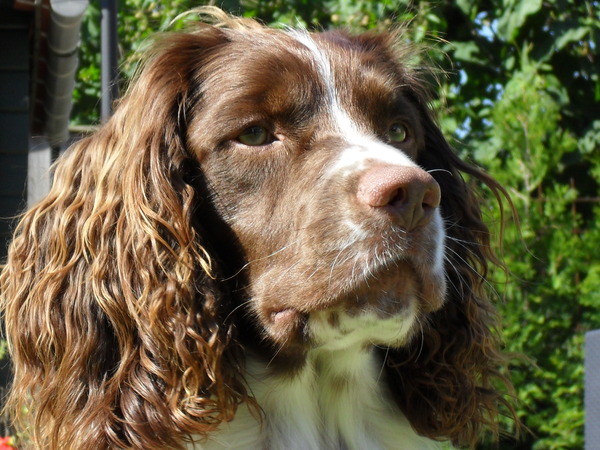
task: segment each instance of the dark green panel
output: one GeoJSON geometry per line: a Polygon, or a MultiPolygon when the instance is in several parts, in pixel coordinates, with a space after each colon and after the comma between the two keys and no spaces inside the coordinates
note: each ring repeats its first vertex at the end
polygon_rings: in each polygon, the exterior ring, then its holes
{"type": "MultiPolygon", "coordinates": [[[[29,128],[28,124],[29,118],[28,111],[18,112],[0,111],[0,158],[6,153],[27,153],[28,149],[29,135],[29,128]]],[[[0,159],[0,165],[3,161],[0,159]]],[[[0,186],[2,181],[0,178],[0,186]]]]}
{"type": "Polygon", "coordinates": [[[28,112],[29,78],[28,73],[24,71],[4,71],[0,70],[0,111],[4,112],[21,111],[28,112]]]}
{"type": "MultiPolygon", "coordinates": [[[[0,70],[6,69],[15,70],[27,70],[29,62],[29,50],[28,31],[26,27],[20,28],[1,28],[3,24],[0,24],[0,43],[2,50],[0,58],[0,70]]],[[[0,14],[5,13],[0,8],[0,14]]]]}

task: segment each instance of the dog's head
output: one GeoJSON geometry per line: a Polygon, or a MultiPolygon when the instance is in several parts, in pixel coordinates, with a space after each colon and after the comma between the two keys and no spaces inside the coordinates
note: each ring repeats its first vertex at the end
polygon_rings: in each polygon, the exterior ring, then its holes
{"type": "Polygon", "coordinates": [[[502,189],[489,178],[458,159],[436,126],[418,71],[406,64],[412,50],[401,42],[401,32],[355,35],[343,32],[312,34],[302,31],[268,29],[251,22],[217,15],[224,23],[159,38],[113,118],[94,135],[73,146],[57,163],[53,191],[38,205],[25,214],[17,230],[2,278],[3,303],[17,373],[10,404],[17,410],[28,404],[35,438],[41,445],[85,443],[125,446],[177,445],[186,433],[208,433],[222,421],[231,419],[239,402],[253,401],[244,384],[243,361],[246,348],[263,351],[275,370],[293,373],[312,349],[344,350],[376,345],[384,348],[388,384],[396,402],[421,434],[472,444],[483,426],[492,424],[503,395],[494,389],[501,358],[492,328],[496,317],[483,289],[488,261],[493,260],[479,207],[461,172],[469,173],[500,193],[502,189]]]}
{"type": "Polygon", "coordinates": [[[449,178],[458,177],[445,162],[431,167],[432,175],[419,166],[424,154],[442,151],[426,134],[424,121],[431,121],[415,90],[415,79],[394,56],[393,35],[353,36],[338,32],[310,35],[306,32],[215,30],[225,40],[208,61],[193,68],[195,102],[188,106],[186,147],[201,168],[205,202],[209,203],[221,223],[210,232],[213,243],[219,239],[219,230],[230,230],[221,240],[235,240],[240,254],[233,269],[244,273],[245,308],[255,317],[266,340],[275,344],[278,356],[290,356],[302,362],[303,352],[316,345],[325,344],[329,324],[337,324],[339,332],[345,334],[361,330],[355,338],[385,344],[402,344],[415,319],[441,307],[445,299],[444,243],[445,228],[440,211],[441,190],[433,175],[449,178]]]}

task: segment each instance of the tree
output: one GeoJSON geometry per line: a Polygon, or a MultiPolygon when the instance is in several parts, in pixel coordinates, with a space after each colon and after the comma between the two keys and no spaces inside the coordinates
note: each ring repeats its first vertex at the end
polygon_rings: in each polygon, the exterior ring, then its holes
{"type": "MultiPolygon", "coordinates": [[[[500,271],[493,277],[504,322],[504,337],[509,351],[525,354],[533,363],[516,363],[511,369],[520,401],[519,414],[534,434],[526,434],[520,444],[506,440],[507,448],[581,448],[583,444],[583,332],[600,326],[600,259],[595,255],[600,244],[600,200],[597,195],[600,184],[600,82],[597,56],[600,25],[600,3],[596,0],[494,0],[417,2],[384,0],[373,2],[366,0],[224,0],[223,7],[235,13],[259,18],[267,23],[300,23],[310,27],[346,26],[355,29],[386,27],[399,21],[411,20],[410,38],[431,45],[430,59],[447,74],[440,78],[436,105],[441,108],[440,123],[461,154],[482,166],[509,190],[520,221],[520,233],[492,200],[485,200],[490,222],[506,227],[502,255],[510,271],[507,277],[500,271]]],[[[146,0],[122,0],[119,31],[123,56],[123,75],[126,80],[136,67],[134,54],[151,32],[167,29],[173,17],[198,3],[185,0],[163,3],[146,0]]],[[[92,1],[85,24],[82,42],[82,60],[75,98],[75,122],[87,124],[98,122],[99,74],[99,11],[92,1]]]]}

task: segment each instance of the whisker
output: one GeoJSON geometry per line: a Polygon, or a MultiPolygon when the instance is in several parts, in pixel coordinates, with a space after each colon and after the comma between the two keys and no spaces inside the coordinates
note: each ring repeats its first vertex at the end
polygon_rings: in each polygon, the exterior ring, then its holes
{"type": "MultiPolygon", "coordinates": [[[[499,297],[500,295],[494,285],[475,268],[463,257],[459,253],[452,249],[448,247],[445,248],[463,263],[461,264],[469,269],[474,274],[484,283],[494,296],[499,297]]],[[[453,268],[455,273],[462,283],[462,285],[467,287],[472,294],[473,292],[469,282],[461,275],[459,270],[455,266],[453,261],[450,259],[450,255],[446,255],[445,259],[451,266],[453,268]]],[[[455,291],[460,292],[455,285],[455,291]]]]}
{"type": "Polygon", "coordinates": [[[224,323],[226,323],[231,316],[238,310],[243,307],[251,303],[253,301],[250,299],[248,299],[235,307],[235,308],[232,309],[224,319],[224,323]]]}
{"type": "Polygon", "coordinates": [[[455,242],[459,244],[464,248],[468,250],[471,250],[466,246],[469,245],[483,247],[485,247],[485,244],[484,244],[474,241],[463,240],[452,236],[446,236],[446,239],[455,242]]]}
{"type": "Polygon", "coordinates": [[[267,363],[265,367],[270,368],[272,363],[274,362],[276,358],[286,346],[288,342],[289,339],[286,338],[286,340],[280,344],[278,345],[278,349],[276,350],[271,358],[267,363]]]}
{"type": "Polygon", "coordinates": [[[446,173],[452,176],[454,176],[454,174],[450,171],[446,169],[442,169],[441,168],[437,169],[433,169],[427,170],[425,171],[430,174],[432,173],[441,172],[446,173]]]}
{"type": "Polygon", "coordinates": [[[415,320],[417,321],[417,322],[421,337],[419,350],[415,358],[415,361],[418,361],[423,351],[425,338],[424,335],[424,326],[422,322],[421,321],[421,317],[417,316],[415,320]]]}
{"type": "Polygon", "coordinates": [[[251,264],[268,259],[284,251],[291,246],[295,244],[301,240],[301,238],[299,238],[287,244],[275,251],[270,254],[263,257],[248,261],[236,272],[230,276],[222,279],[222,281],[228,281],[238,276],[242,272],[251,264]]]}
{"type": "Polygon", "coordinates": [[[390,351],[390,347],[388,346],[387,345],[386,350],[384,356],[382,359],[382,362],[376,380],[377,383],[380,383],[382,377],[385,369],[385,365],[390,351]]]}

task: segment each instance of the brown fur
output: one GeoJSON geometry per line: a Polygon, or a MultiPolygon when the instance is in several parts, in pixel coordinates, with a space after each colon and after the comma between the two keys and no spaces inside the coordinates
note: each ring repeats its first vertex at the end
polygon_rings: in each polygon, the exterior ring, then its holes
{"type": "MultiPolygon", "coordinates": [[[[290,42],[273,49],[270,38],[276,31],[216,13],[228,27],[199,25],[195,31],[174,33],[158,40],[113,118],[95,134],[74,145],[56,164],[52,192],[20,218],[1,278],[2,307],[16,374],[7,405],[36,448],[178,448],[188,435],[206,435],[234,416],[238,404],[254,401],[245,386],[243,356],[248,337],[279,355],[281,370],[302,365],[304,312],[341,303],[334,294],[316,304],[301,303],[332,281],[325,272],[315,274],[313,284],[304,281],[307,268],[298,268],[297,286],[280,272],[281,262],[301,251],[296,245],[278,255],[274,253],[304,236],[299,228],[323,242],[340,231],[325,218],[334,216],[337,197],[323,197],[317,206],[309,202],[320,169],[340,144],[317,125],[319,87],[302,81],[309,71],[287,56],[303,51],[290,42]],[[244,125],[235,121],[265,107],[289,129],[287,146],[274,156],[253,152],[238,156],[227,144],[244,125]],[[269,315],[284,305],[273,304],[284,298],[294,299],[297,313],[283,329],[269,329],[269,315]],[[320,149],[321,159],[308,161],[304,153],[290,154],[289,149],[320,149]],[[272,302],[247,305],[248,299],[261,296],[272,302]],[[245,60],[261,72],[242,72],[245,60]],[[267,331],[254,329],[247,321],[262,323],[267,331]],[[290,98],[303,98],[301,105],[289,102],[290,98]],[[271,219],[289,217],[292,224],[271,219]],[[307,178],[293,178],[300,170],[307,178]]],[[[421,166],[432,170],[443,194],[441,207],[449,235],[447,272],[450,285],[445,305],[422,312],[424,327],[406,347],[387,350],[387,378],[397,403],[420,434],[473,446],[487,427],[497,432],[497,416],[511,386],[500,370],[505,362],[495,330],[497,317],[484,289],[488,263],[495,263],[477,200],[459,173],[464,171],[489,186],[498,197],[506,194],[496,182],[457,158],[434,123],[425,92],[414,71],[402,65],[403,49],[396,34],[352,37],[342,32],[318,38],[354,52],[364,65],[377,68],[364,78],[390,76],[387,88],[373,81],[372,96],[352,100],[369,112],[402,81],[404,106],[412,111],[417,132],[413,155],[421,166]]],[[[369,116],[360,107],[353,114],[376,129],[380,118],[369,116]]]]}

